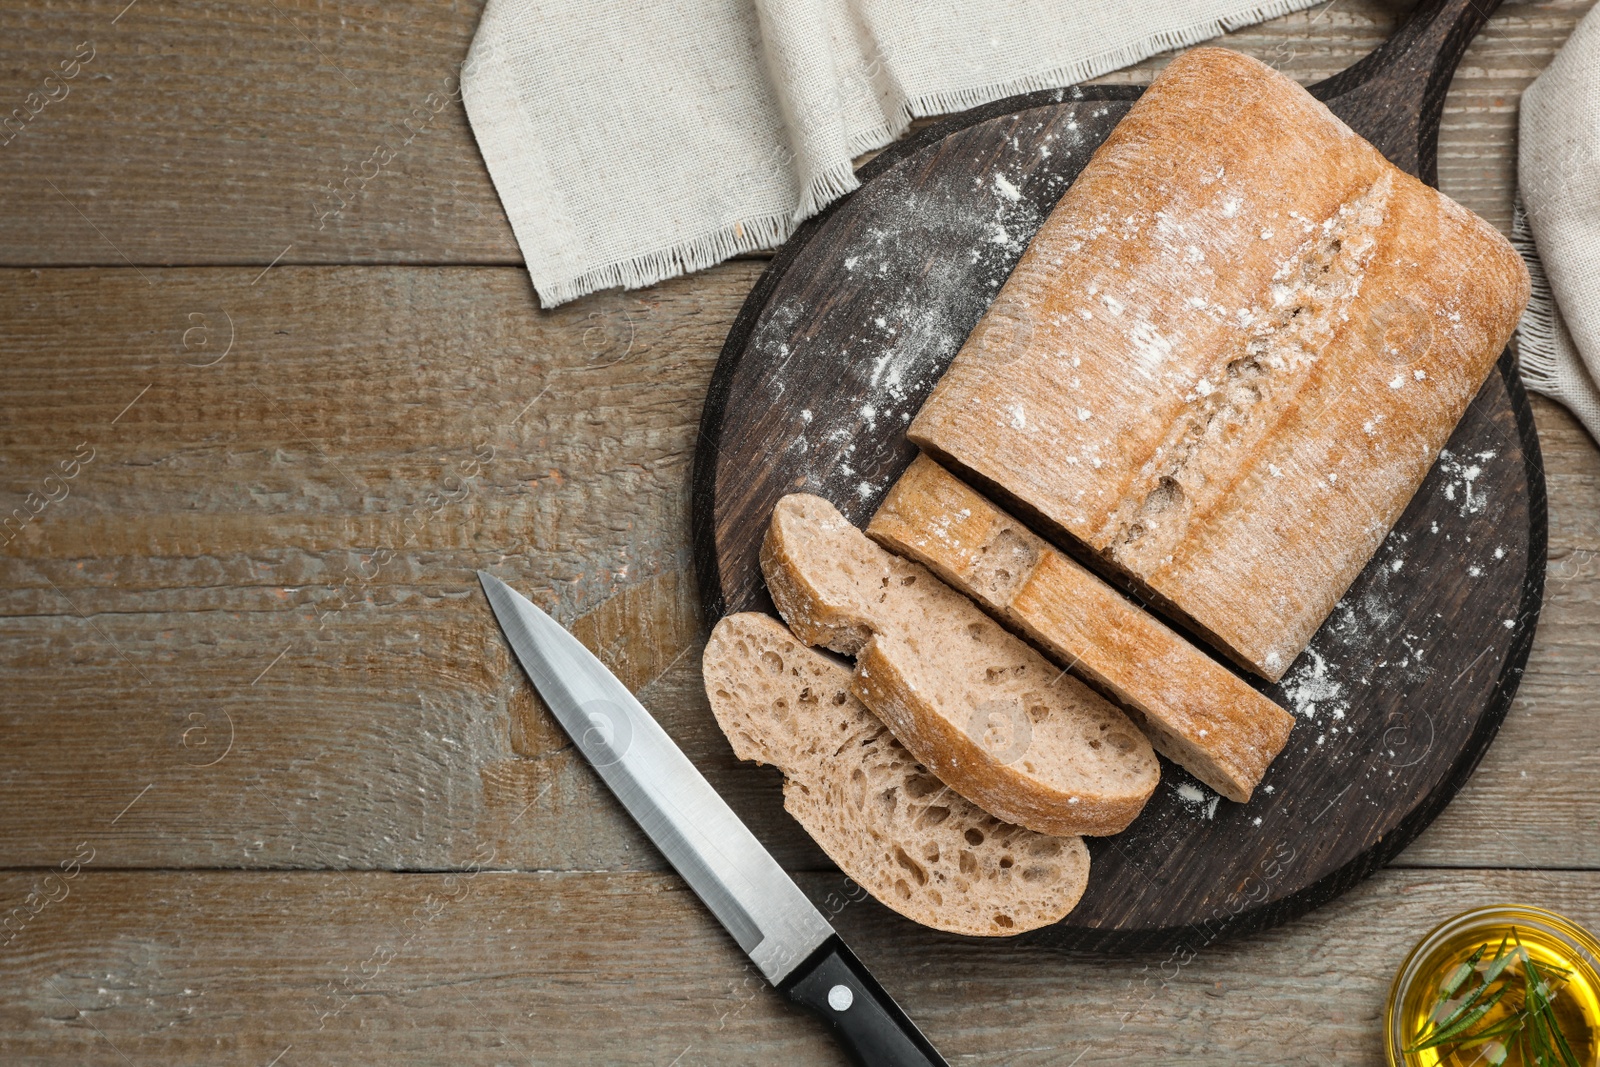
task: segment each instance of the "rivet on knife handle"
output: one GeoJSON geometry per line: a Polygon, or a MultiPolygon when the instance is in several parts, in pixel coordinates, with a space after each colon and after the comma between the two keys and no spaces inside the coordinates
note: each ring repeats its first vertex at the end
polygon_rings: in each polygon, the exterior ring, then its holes
{"type": "Polygon", "coordinates": [[[779,987],[787,996],[811,1009],[827,1022],[853,1061],[866,1067],[947,1067],[946,1062],[837,935],[828,939],[814,955],[798,967],[779,987]]]}

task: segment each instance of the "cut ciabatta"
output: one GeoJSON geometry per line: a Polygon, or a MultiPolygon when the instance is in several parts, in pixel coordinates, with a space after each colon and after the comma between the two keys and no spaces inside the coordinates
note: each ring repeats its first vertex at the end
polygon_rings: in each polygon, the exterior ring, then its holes
{"type": "Polygon", "coordinates": [[[779,500],[759,556],[774,603],[799,639],[858,658],[851,690],[926,767],[962,795],[999,818],[1048,835],[1112,835],[1127,827],[1158,785],[1159,768],[1148,741],[1120,710],[1004,629],[973,602],[943,584],[924,567],[888,553],[847,522],[831,503],[803,493],[779,500]]]}
{"type": "Polygon", "coordinates": [[[1522,259],[1495,227],[1394,166],[1294,81],[1249,57],[1218,48],[1196,48],[1175,58],[1145,91],[1068,187],[907,431],[908,439],[1016,514],[1024,505],[1239,663],[1273,681],[1281,679],[1401,515],[1503,350],[1527,301],[1530,280],[1522,259]]]}
{"type": "Polygon", "coordinates": [[[894,486],[867,527],[867,534],[892,550],[928,566],[951,586],[969,595],[1048,650],[1059,663],[1084,675],[1132,708],[1155,749],[1231,800],[1245,802],[1287,740],[1294,723],[1292,716],[1099,579],[1033,534],[926,456],[919,456],[894,486]]]}
{"type": "Polygon", "coordinates": [[[914,921],[948,932],[981,936],[1013,935],[1057,922],[1075,906],[1086,885],[1090,859],[1081,838],[1044,835],[1001,822],[949,789],[900,745],[887,728],[850,693],[851,668],[799,642],[780,621],[761,613],[726,616],[714,629],[703,656],[706,691],[715,716],[739,758],[775,766],[784,773],[784,805],[843,872],[887,906],[914,921]]]}

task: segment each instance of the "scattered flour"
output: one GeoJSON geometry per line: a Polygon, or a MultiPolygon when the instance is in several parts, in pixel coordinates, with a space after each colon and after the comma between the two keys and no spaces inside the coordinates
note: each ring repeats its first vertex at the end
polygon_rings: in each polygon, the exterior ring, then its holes
{"type": "MultiPolygon", "coordinates": [[[[777,448],[806,457],[807,490],[831,497],[852,516],[883,492],[889,470],[903,459],[903,430],[1003,283],[1050,207],[1068,185],[1061,168],[1077,169],[1092,148],[1072,126],[1042,112],[1037,123],[1051,135],[1050,166],[1039,166],[1030,136],[1017,137],[978,181],[950,170],[948,180],[925,181],[915,166],[886,172],[841,255],[841,299],[818,305],[792,287],[779,286],[752,335],[749,353],[766,396],[777,403],[793,380],[790,368],[810,367],[821,357],[837,372],[836,400],[821,404],[814,395],[777,448]],[[814,346],[824,337],[834,350],[820,354],[814,346]]],[[[1021,404],[1000,415],[1019,429],[1030,428],[1021,404]]]]}
{"type": "Polygon", "coordinates": [[[1147,379],[1153,379],[1153,372],[1159,369],[1169,356],[1174,347],[1172,341],[1161,334],[1152,323],[1146,320],[1139,320],[1129,332],[1128,338],[1139,360],[1137,370],[1147,379]]]}
{"type": "Polygon", "coordinates": [[[1443,492],[1445,499],[1457,504],[1463,517],[1483,512],[1487,503],[1484,493],[1476,487],[1477,480],[1483,472],[1483,464],[1495,458],[1498,453],[1493,450],[1480,452],[1467,459],[1457,456],[1447,449],[1440,452],[1439,463],[1442,471],[1447,479],[1443,492]]]}
{"type": "Polygon", "coordinates": [[[1187,782],[1183,782],[1174,787],[1174,792],[1181,804],[1191,813],[1208,820],[1213,819],[1218,808],[1221,796],[1203,787],[1187,782]]]}
{"type": "Polygon", "coordinates": [[[1344,685],[1330,676],[1326,659],[1315,650],[1309,648],[1283,680],[1282,687],[1289,702],[1288,710],[1300,720],[1316,720],[1320,712],[1325,711],[1341,719],[1349,712],[1344,685]]]}

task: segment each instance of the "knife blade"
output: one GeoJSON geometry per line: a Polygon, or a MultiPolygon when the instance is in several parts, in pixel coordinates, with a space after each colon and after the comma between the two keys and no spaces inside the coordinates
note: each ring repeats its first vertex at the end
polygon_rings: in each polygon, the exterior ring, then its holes
{"type": "Polygon", "coordinates": [[[893,1067],[946,1067],[945,1061],[842,941],[834,929],[647,711],[597,657],[554,620],[498,578],[480,570],[478,576],[513,653],[555,717],[621,803],[759,969],[778,990],[822,1016],[856,1063],[893,1067]]]}

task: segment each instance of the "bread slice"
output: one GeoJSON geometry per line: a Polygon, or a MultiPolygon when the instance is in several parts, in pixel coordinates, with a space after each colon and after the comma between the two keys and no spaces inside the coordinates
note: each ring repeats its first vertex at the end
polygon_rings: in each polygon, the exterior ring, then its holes
{"type": "Polygon", "coordinates": [[[1199,47],[1176,58],[1149,87],[1067,190],[909,428],[910,439],[999,503],[1048,520],[1240,663],[1274,681],[1282,677],[1400,516],[1499,356],[1528,298],[1528,274],[1519,256],[1491,225],[1394,166],[1297,84],[1253,59],[1223,49],[1199,47]]]}
{"type": "Polygon", "coordinates": [[[1292,716],[1099,579],[1008,516],[926,456],[919,456],[893,487],[868,526],[867,534],[888,548],[928,566],[946,583],[970,596],[1047,650],[1060,664],[1082,674],[1128,706],[1156,750],[1232,801],[1246,802],[1268,766],[1286,742],[1295,721],[1292,716]]]}
{"type": "Polygon", "coordinates": [[[1086,887],[1090,859],[1081,838],[1047,836],[1001,822],[947,788],[896,741],[891,732],[850,693],[851,668],[798,642],[782,623],[761,613],[726,616],[715,626],[703,656],[706,690],[713,712],[739,758],[774,765],[784,773],[784,805],[843,872],[887,906],[914,921],[948,932],[981,936],[1008,936],[1057,922],[1074,907],[1086,887]]]}
{"type": "Polygon", "coordinates": [[[847,522],[832,504],[816,496],[796,493],[779,500],[759,556],[772,598],[798,638],[858,658],[851,691],[883,721],[914,756],[960,794],[1000,818],[1047,835],[1115,834],[1132,822],[1156,787],[1160,769],[1148,742],[1121,711],[1000,626],[967,598],[947,587],[923,567],[888,553],[847,522]]]}

